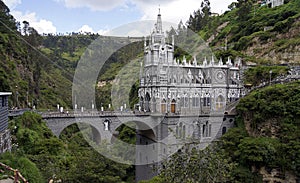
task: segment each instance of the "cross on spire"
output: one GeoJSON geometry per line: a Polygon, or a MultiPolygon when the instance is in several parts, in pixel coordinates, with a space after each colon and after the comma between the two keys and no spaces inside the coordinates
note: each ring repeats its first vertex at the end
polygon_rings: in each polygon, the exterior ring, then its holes
{"type": "Polygon", "coordinates": [[[160,14],[160,3],[159,5],[159,16],[160,14]]]}

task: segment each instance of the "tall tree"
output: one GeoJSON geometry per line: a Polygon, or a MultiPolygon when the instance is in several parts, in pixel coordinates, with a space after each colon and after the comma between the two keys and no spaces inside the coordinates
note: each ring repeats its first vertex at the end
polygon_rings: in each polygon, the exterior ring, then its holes
{"type": "Polygon", "coordinates": [[[250,12],[253,4],[253,1],[251,0],[238,0],[238,3],[236,5],[238,9],[237,13],[238,17],[239,20],[241,21],[245,21],[249,19],[250,12]]]}
{"type": "Polygon", "coordinates": [[[13,16],[9,14],[10,12],[9,8],[2,2],[4,1],[0,1],[0,32],[3,33],[11,33],[11,31],[12,29],[13,31],[17,29],[16,22],[13,16]],[[10,28],[11,30],[9,30],[10,28]]]}
{"type": "Polygon", "coordinates": [[[207,25],[209,24],[211,12],[210,1],[208,0],[203,0],[201,3],[200,10],[199,8],[196,12],[195,10],[192,16],[191,14],[190,17],[187,23],[189,29],[190,29],[196,32],[202,29],[207,25]]]}

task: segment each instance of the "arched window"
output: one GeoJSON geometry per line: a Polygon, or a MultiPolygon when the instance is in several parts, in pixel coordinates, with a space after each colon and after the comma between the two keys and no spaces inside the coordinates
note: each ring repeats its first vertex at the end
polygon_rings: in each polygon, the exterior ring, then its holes
{"type": "Polygon", "coordinates": [[[142,96],[140,99],[140,108],[143,112],[144,108],[144,98],[142,96]]]}
{"type": "Polygon", "coordinates": [[[189,106],[189,98],[187,94],[185,94],[182,99],[183,104],[182,107],[184,108],[188,108],[189,106]]]}
{"type": "Polygon", "coordinates": [[[210,137],[211,135],[211,124],[208,123],[208,121],[204,124],[203,125],[202,132],[202,136],[205,137],[210,137]]]}
{"type": "Polygon", "coordinates": [[[156,101],[155,97],[152,97],[152,110],[153,112],[157,112],[156,109],[156,101]]]}
{"type": "Polygon", "coordinates": [[[171,113],[175,113],[176,111],[176,101],[174,98],[171,103],[171,113]]]}
{"type": "Polygon", "coordinates": [[[180,102],[180,106],[183,108],[188,108],[189,106],[189,98],[187,94],[183,94],[183,96],[181,98],[180,102]]]}
{"type": "Polygon", "coordinates": [[[216,110],[220,110],[224,108],[224,106],[225,100],[223,96],[219,95],[216,100],[216,110]]]}
{"type": "Polygon", "coordinates": [[[222,129],[222,135],[224,135],[226,133],[227,129],[228,128],[224,127],[222,129]]]}
{"type": "Polygon", "coordinates": [[[161,113],[166,113],[167,111],[167,106],[166,101],[164,98],[161,102],[161,113]]]}
{"type": "Polygon", "coordinates": [[[195,95],[194,97],[193,95],[192,102],[192,107],[195,108],[199,107],[200,105],[200,99],[199,95],[195,95]]]}
{"type": "Polygon", "coordinates": [[[211,104],[211,100],[210,95],[211,94],[207,93],[204,95],[203,102],[203,106],[210,106],[211,104]]]}
{"type": "Polygon", "coordinates": [[[176,127],[176,138],[183,138],[184,139],[186,135],[186,129],[185,125],[181,122],[180,121],[176,127]]]}
{"type": "Polygon", "coordinates": [[[148,92],[147,91],[145,98],[145,111],[148,112],[150,111],[150,96],[148,92]]]}

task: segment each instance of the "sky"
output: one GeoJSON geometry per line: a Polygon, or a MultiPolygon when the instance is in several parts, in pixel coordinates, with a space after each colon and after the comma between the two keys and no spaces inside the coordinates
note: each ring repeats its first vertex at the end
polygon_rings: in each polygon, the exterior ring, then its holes
{"type": "MultiPolygon", "coordinates": [[[[177,25],[181,19],[185,24],[191,13],[199,9],[201,4],[201,0],[3,0],[6,5],[10,8],[11,13],[17,21],[22,22],[25,20],[41,34],[46,33],[51,33],[55,34],[60,33],[66,34],[72,32],[89,32],[98,33],[101,35],[106,34],[117,28],[127,25],[135,26],[130,23],[151,20],[155,20],[159,10],[160,9],[163,21],[169,22],[177,25]]],[[[228,10],[227,6],[235,0],[210,0],[212,12],[221,14],[228,10]]]]}

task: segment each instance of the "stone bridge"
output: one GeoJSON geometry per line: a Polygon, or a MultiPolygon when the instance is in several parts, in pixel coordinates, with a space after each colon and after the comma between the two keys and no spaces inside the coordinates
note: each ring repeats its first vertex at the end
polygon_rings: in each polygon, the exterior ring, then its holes
{"type": "MultiPolygon", "coordinates": [[[[92,133],[97,136],[98,139],[94,139],[98,142],[101,140],[105,139],[110,141],[115,134],[115,136],[119,133],[116,131],[118,127],[120,127],[123,123],[132,122],[136,123],[137,127],[142,130],[155,129],[158,124],[162,121],[164,117],[160,115],[155,116],[151,116],[145,113],[134,114],[131,112],[115,113],[117,112],[95,112],[91,111],[87,112],[81,112],[75,113],[77,112],[65,113],[54,112],[46,113],[42,113],[42,118],[46,121],[47,125],[58,138],[64,129],[71,125],[75,123],[86,124],[90,125],[95,131],[92,133]]],[[[158,135],[154,132],[155,137],[158,135]]],[[[155,140],[152,136],[151,139],[155,140]]]]}
{"type": "MultiPolygon", "coordinates": [[[[73,112],[67,113],[51,112],[41,113],[43,119],[46,121],[47,125],[52,131],[58,137],[65,128],[75,123],[82,123],[90,125],[94,129],[93,133],[97,139],[94,139],[98,142],[105,139],[109,141],[118,134],[117,128],[126,123],[130,122],[134,122],[137,126],[139,132],[149,139],[156,141],[166,136],[161,131],[164,125],[170,129],[174,126],[173,131],[176,132],[176,127],[182,123],[182,127],[185,127],[186,134],[197,136],[199,138],[204,134],[199,134],[199,130],[195,132],[196,125],[200,126],[200,124],[208,122],[211,123],[217,123],[211,126],[210,133],[215,133],[218,137],[223,132],[217,131],[222,127],[227,127],[222,131],[227,131],[227,129],[233,126],[235,114],[214,114],[190,115],[166,114],[154,114],[139,112],[134,113],[132,112],[115,112],[107,111],[105,112],[89,111],[87,112],[73,112]],[[221,126],[215,126],[218,122],[221,126]]],[[[235,108],[231,104],[230,108],[235,108]]]]}

